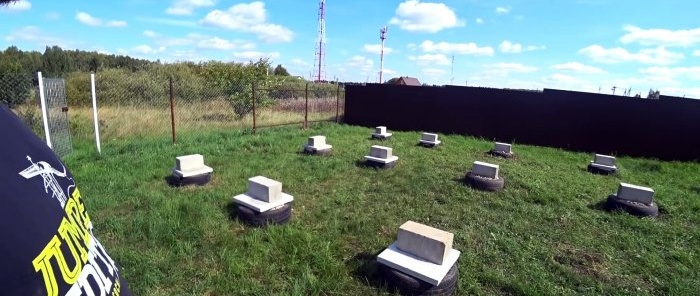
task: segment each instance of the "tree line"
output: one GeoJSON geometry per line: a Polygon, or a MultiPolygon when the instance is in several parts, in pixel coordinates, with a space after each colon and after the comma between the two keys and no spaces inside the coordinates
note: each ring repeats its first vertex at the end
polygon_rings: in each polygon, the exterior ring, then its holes
{"type": "MultiPolygon", "coordinates": [[[[127,103],[138,104],[160,102],[167,93],[170,78],[174,80],[176,95],[192,101],[215,99],[222,97],[238,105],[242,101],[252,101],[253,88],[258,87],[258,98],[283,99],[293,94],[293,90],[304,90],[308,82],[303,78],[290,76],[289,72],[281,65],[274,66],[266,59],[244,63],[214,61],[163,63],[159,60],[152,61],[121,55],[105,54],[80,50],[65,50],[57,46],[47,46],[43,53],[35,51],[23,51],[14,46],[11,46],[0,52],[0,102],[15,107],[26,102],[35,95],[38,84],[36,73],[40,71],[44,77],[63,77],[66,83],[66,93],[69,105],[87,105],[90,101],[89,73],[96,73],[100,103],[115,104],[127,103]]],[[[316,97],[328,97],[335,94],[335,86],[331,84],[315,84],[309,86],[312,94],[316,97]]]]}

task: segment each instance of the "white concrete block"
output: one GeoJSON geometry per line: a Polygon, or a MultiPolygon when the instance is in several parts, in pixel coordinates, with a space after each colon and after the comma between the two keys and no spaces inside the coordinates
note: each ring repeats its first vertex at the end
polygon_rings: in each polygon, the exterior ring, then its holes
{"type": "Polygon", "coordinates": [[[214,172],[212,168],[207,166],[203,166],[199,168],[194,170],[182,171],[175,168],[172,171],[173,175],[184,178],[188,177],[201,175],[214,172]]]}
{"type": "Polygon", "coordinates": [[[617,168],[614,166],[609,166],[593,163],[590,164],[590,165],[597,168],[602,170],[611,172],[616,170],[617,168]]]}
{"type": "Polygon", "coordinates": [[[592,163],[606,166],[615,167],[616,165],[616,158],[611,156],[603,155],[599,154],[595,154],[594,157],[594,162],[592,163]]]}
{"type": "Polygon", "coordinates": [[[411,221],[408,221],[400,226],[397,239],[397,247],[401,250],[416,257],[422,258],[424,260],[437,264],[443,264],[444,260],[448,257],[449,253],[452,249],[454,234],[438,229],[422,224],[411,221]]]}
{"type": "Polygon", "coordinates": [[[499,166],[494,164],[484,163],[486,162],[475,161],[473,164],[471,172],[475,175],[487,178],[496,179],[498,179],[499,166]]]}
{"type": "Polygon", "coordinates": [[[281,193],[280,198],[273,202],[269,202],[262,201],[245,193],[233,197],[234,202],[240,204],[244,205],[258,212],[265,212],[293,201],[294,200],[293,196],[285,193],[281,193]]]}
{"type": "Polygon", "coordinates": [[[326,144],[326,137],[324,136],[314,136],[308,138],[307,146],[314,147],[325,146],[326,144]]]}
{"type": "Polygon", "coordinates": [[[376,158],[384,159],[388,159],[392,157],[392,148],[376,145],[372,145],[370,151],[370,156],[376,158]]]}
{"type": "Polygon", "coordinates": [[[193,155],[188,155],[176,157],[176,169],[180,171],[187,171],[200,169],[204,166],[204,162],[203,155],[199,154],[191,154],[193,155]]]}
{"type": "Polygon", "coordinates": [[[386,134],[387,130],[388,129],[384,126],[379,126],[375,128],[375,133],[373,134],[376,134],[381,135],[386,134]]]}
{"type": "Polygon", "coordinates": [[[365,160],[366,160],[378,163],[387,164],[397,161],[398,161],[399,158],[396,156],[392,156],[388,158],[380,158],[369,156],[364,156],[365,160]]]}
{"type": "Polygon", "coordinates": [[[448,256],[443,262],[443,264],[438,264],[432,263],[411,255],[402,251],[397,247],[397,243],[394,243],[377,256],[377,261],[380,263],[395,269],[433,285],[439,285],[456,262],[461,254],[459,250],[453,249],[450,251],[448,256]]]}
{"type": "Polygon", "coordinates": [[[264,202],[271,203],[275,202],[281,199],[282,193],[282,183],[268,178],[263,176],[258,176],[248,179],[248,190],[247,195],[264,202]]]}
{"type": "Polygon", "coordinates": [[[507,143],[495,142],[495,146],[494,151],[508,153],[512,153],[512,145],[507,143]]]}
{"type": "Polygon", "coordinates": [[[644,204],[649,205],[653,202],[654,190],[650,188],[624,183],[620,183],[617,194],[617,198],[625,200],[639,202],[644,204]]]}
{"type": "Polygon", "coordinates": [[[421,141],[428,142],[437,142],[438,140],[438,135],[433,133],[422,133],[421,137],[421,141]]]}

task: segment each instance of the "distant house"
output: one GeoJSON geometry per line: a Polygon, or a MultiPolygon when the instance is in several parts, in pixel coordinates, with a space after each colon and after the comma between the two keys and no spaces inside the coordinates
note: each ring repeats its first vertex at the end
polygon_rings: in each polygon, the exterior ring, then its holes
{"type": "Polygon", "coordinates": [[[396,78],[398,77],[393,78],[388,81],[387,80],[387,84],[399,85],[416,86],[421,86],[421,84],[417,78],[409,77],[402,77],[404,76],[396,78]]]}

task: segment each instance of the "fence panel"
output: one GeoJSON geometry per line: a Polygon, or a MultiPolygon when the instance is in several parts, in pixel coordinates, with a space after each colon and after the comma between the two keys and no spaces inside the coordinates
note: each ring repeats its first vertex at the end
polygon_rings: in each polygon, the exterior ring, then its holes
{"type": "Polygon", "coordinates": [[[14,111],[41,139],[45,138],[43,127],[41,111],[38,90],[38,84],[36,84],[36,77],[29,74],[21,73],[0,73],[0,104],[4,104],[14,111]]]}

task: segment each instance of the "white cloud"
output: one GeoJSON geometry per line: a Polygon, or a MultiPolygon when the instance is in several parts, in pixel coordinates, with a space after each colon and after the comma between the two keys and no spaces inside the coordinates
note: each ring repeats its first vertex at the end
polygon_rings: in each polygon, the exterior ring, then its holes
{"type": "Polygon", "coordinates": [[[619,47],[607,49],[599,45],[591,45],[578,51],[580,53],[595,61],[603,63],[637,62],[647,64],[666,65],[675,63],[683,59],[684,55],[681,53],[670,52],[663,47],[659,47],[651,49],[643,49],[636,53],[632,53],[624,49],[619,47]]]}
{"type": "Polygon", "coordinates": [[[149,30],[145,30],[143,33],[144,36],[152,38],[160,36],[159,34],[153,31],[149,30]]]}
{"type": "Polygon", "coordinates": [[[360,69],[363,73],[361,74],[368,74],[366,73],[372,71],[374,64],[373,60],[366,58],[367,57],[356,55],[358,56],[353,56],[346,64],[346,66],[355,68],[360,69]]]}
{"type": "Polygon", "coordinates": [[[395,12],[395,16],[390,19],[389,24],[397,25],[402,29],[411,32],[435,33],[450,28],[461,27],[465,25],[464,21],[458,19],[453,9],[442,3],[421,2],[417,0],[409,0],[399,4],[395,12]]]}
{"type": "Polygon", "coordinates": [[[395,75],[397,72],[391,69],[385,68],[383,70],[383,75],[395,75]]]}
{"type": "Polygon", "coordinates": [[[227,50],[232,50],[236,49],[245,50],[251,50],[255,48],[254,44],[247,42],[238,40],[236,41],[232,41],[224,39],[217,37],[205,37],[198,41],[197,48],[204,49],[227,50]]]}
{"type": "Polygon", "coordinates": [[[673,81],[675,78],[680,77],[687,78],[695,80],[700,80],[700,66],[684,67],[660,67],[659,66],[642,69],[639,72],[642,74],[656,78],[661,78],[667,82],[673,81]]]}
{"type": "Polygon", "coordinates": [[[14,43],[17,41],[24,41],[33,42],[41,46],[53,45],[57,45],[64,48],[69,46],[63,38],[59,38],[49,35],[42,31],[39,27],[33,26],[26,26],[10,33],[10,34],[5,37],[5,40],[10,43],[14,43]]]}
{"type": "Polygon", "coordinates": [[[693,53],[694,56],[700,56],[700,50],[694,50],[693,53]]]}
{"type": "Polygon", "coordinates": [[[523,48],[522,44],[512,42],[508,40],[504,40],[499,46],[499,50],[503,53],[520,53],[524,51],[530,51],[541,50],[547,48],[544,46],[537,46],[531,45],[524,47],[523,48]]]}
{"type": "Polygon", "coordinates": [[[119,21],[115,20],[107,21],[106,22],[99,18],[94,17],[87,13],[78,11],[76,14],[75,19],[84,24],[90,26],[94,26],[117,27],[123,27],[127,26],[127,21],[119,21]]]}
{"type": "Polygon", "coordinates": [[[512,42],[507,40],[504,40],[499,46],[499,50],[504,53],[518,53],[522,52],[523,49],[521,44],[512,42]]]}
{"type": "Polygon", "coordinates": [[[508,7],[497,7],[495,11],[496,11],[497,14],[507,14],[509,13],[511,9],[508,7]]]}
{"type": "Polygon", "coordinates": [[[21,0],[19,1],[10,3],[5,6],[0,6],[0,11],[2,10],[17,11],[23,11],[31,9],[32,5],[29,1],[25,0],[21,0]]]}
{"type": "Polygon", "coordinates": [[[577,62],[567,62],[569,63],[557,64],[550,67],[556,70],[573,72],[577,73],[586,74],[603,74],[607,72],[602,69],[577,62]]]}
{"type": "Polygon", "coordinates": [[[134,52],[140,54],[150,55],[164,52],[166,49],[165,47],[153,48],[151,46],[147,45],[138,45],[131,49],[131,52],[134,52]]]}
{"type": "Polygon", "coordinates": [[[256,61],[259,59],[272,59],[270,60],[276,59],[280,57],[280,53],[278,52],[268,52],[248,51],[245,51],[241,52],[237,52],[233,53],[234,58],[241,60],[252,61],[256,61]]]}
{"type": "Polygon", "coordinates": [[[535,72],[539,69],[533,66],[528,66],[518,63],[498,63],[492,64],[484,65],[485,73],[490,75],[507,76],[511,73],[530,73],[535,72]]]}
{"type": "Polygon", "coordinates": [[[478,24],[483,24],[484,22],[485,21],[481,18],[476,18],[475,22],[478,24]]]}
{"type": "Polygon", "coordinates": [[[411,56],[408,58],[412,61],[416,61],[417,64],[423,66],[431,66],[440,65],[444,66],[446,65],[450,65],[450,59],[443,54],[426,54],[419,56],[411,56]]]}
{"type": "Polygon", "coordinates": [[[267,23],[267,13],[263,2],[256,1],[249,4],[242,3],[231,6],[227,11],[215,10],[207,14],[201,22],[204,24],[229,30],[256,34],[261,39],[269,43],[280,42],[291,42],[294,37],[294,33],[289,29],[278,24],[267,23]]]}
{"type": "Polygon", "coordinates": [[[438,76],[444,74],[445,74],[446,71],[441,69],[427,68],[422,70],[423,73],[429,76],[438,76]]]}
{"type": "Polygon", "coordinates": [[[669,47],[673,46],[686,47],[692,46],[700,43],[700,28],[696,28],[687,30],[650,29],[643,29],[633,26],[628,25],[623,28],[627,33],[620,38],[620,41],[625,44],[636,43],[647,46],[664,46],[669,47]]]}
{"type": "MultiPolygon", "coordinates": [[[[366,44],[363,46],[363,50],[366,52],[374,54],[380,54],[381,52],[381,44],[366,44]]],[[[389,54],[393,52],[393,49],[388,47],[385,47],[384,50],[384,54],[389,54]]]]}
{"type": "Polygon", "coordinates": [[[475,55],[492,56],[494,53],[494,49],[490,47],[480,47],[474,43],[453,43],[443,42],[435,43],[431,41],[427,40],[420,44],[421,50],[425,52],[435,52],[447,54],[460,54],[475,55]]]}
{"type": "Polygon", "coordinates": [[[192,15],[193,11],[199,8],[214,6],[217,2],[213,0],[175,0],[171,6],[167,8],[166,13],[173,15],[192,15]]]}

